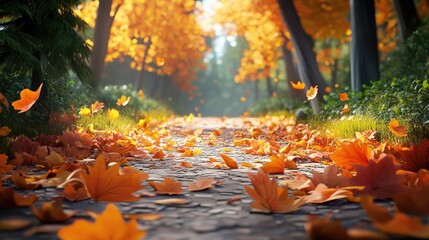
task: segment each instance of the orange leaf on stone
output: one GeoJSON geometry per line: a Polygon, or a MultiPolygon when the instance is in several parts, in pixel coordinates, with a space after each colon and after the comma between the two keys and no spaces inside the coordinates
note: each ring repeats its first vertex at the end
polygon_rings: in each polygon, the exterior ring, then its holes
{"type": "Polygon", "coordinates": [[[251,208],[261,212],[284,213],[297,211],[304,202],[301,198],[296,200],[288,197],[288,192],[287,188],[282,188],[277,186],[277,182],[273,179],[270,180],[269,175],[263,172],[263,170],[258,170],[257,174],[247,173],[250,179],[253,186],[253,188],[249,186],[244,186],[246,191],[250,197],[255,201],[251,204],[251,208]]]}
{"type": "Polygon", "coordinates": [[[188,190],[191,191],[200,191],[212,188],[218,183],[212,178],[205,178],[203,179],[199,179],[194,182],[188,184],[188,190]]]}
{"type": "Polygon", "coordinates": [[[353,169],[353,165],[361,165],[366,166],[370,158],[372,149],[365,143],[355,141],[348,143],[340,143],[341,147],[330,155],[330,158],[334,161],[335,165],[349,169],[353,169]]]}
{"type": "Polygon", "coordinates": [[[14,189],[10,188],[3,188],[1,184],[0,185],[0,208],[8,209],[9,208],[24,207],[32,205],[32,204],[38,200],[37,196],[33,194],[30,194],[26,196],[25,197],[15,192],[14,189]]]}
{"type": "Polygon", "coordinates": [[[285,164],[283,155],[278,155],[280,156],[269,156],[269,158],[271,161],[266,163],[261,167],[264,171],[265,172],[269,174],[283,174],[284,172],[285,164]]]}
{"type": "Polygon", "coordinates": [[[84,183],[77,182],[79,183],[67,183],[64,188],[63,193],[64,198],[65,198],[69,201],[73,202],[75,201],[79,201],[87,199],[91,197],[90,195],[83,184],[84,183]]]}
{"type": "Polygon", "coordinates": [[[303,82],[299,81],[296,83],[295,83],[291,81],[290,82],[290,83],[292,87],[293,88],[299,90],[303,90],[305,88],[305,84],[303,82]]]}
{"type": "Polygon", "coordinates": [[[81,175],[85,182],[86,187],[88,191],[92,198],[96,201],[106,201],[110,202],[127,201],[135,201],[140,199],[131,194],[143,188],[139,181],[136,181],[136,173],[132,174],[128,174],[120,175],[119,170],[120,165],[116,164],[106,169],[106,164],[103,157],[98,157],[95,162],[94,167],[88,166],[88,173],[84,171],[81,175]]]}
{"type": "Polygon", "coordinates": [[[58,231],[58,237],[61,239],[107,239],[118,240],[122,239],[133,240],[139,240],[146,236],[146,231],[140,231],[136,220],[130,220],[129,222],[125,222],[120,210],[113,204],[108,204],[103,212],[96,217],[94,222],[79,219],[74,221],[71,225],[64,227],[58,231]]]}
{"type": "Polygon", "coordinates": [[[323,173],[319,173],[315,170],[313,170],[313,176],[311,180],[315,187],[321,183],[325,184],[327,187],[332,188],[343,187],[348,186],[350,185],[349,178],[346,177],[342,175],[337,174],[338,170],[336,166],[332,165],[328,165],[327,168],[326,166],[323,173]]]}
{"type": "Polygon", "coordinates": [[[389,123],[388,127],[391,132],[395,135],[399,137],[403,137],[407,136],[407,130],[405,126],[400,126],[398,121],[396,119],[392,119],[389,123]]]}
{"type": "Polygon", "coordinates": [[[128,166],[121,168],[119,172],[120,175],[130,175],[134,177],[135,181],[141,182],[147,180],[149,177],[150,176],[146,173],[132,167],[126,167],[128,166]]]}
{"type": "Polygon", "coordinates": [[[238,165],[235,160],[228,156],[224,154],[220,153],[220,155],[223,160],[228,167],[233,169],[237,169],[238,167],[238,165]]]}
{"type": "Polygon", "coordinates": [[[78,211],[68,210],[64,210],[62,206],[62,203],[58,201],[54,202],[43,202],[40,208],[36,208],[35,206],[32,206],[32,213],[38,218],[40,222],[45,223],[59,223],[67,221],[70,218],[78,211]]]}
{"type": "Polygon", "coordinates": [[[165,156],[164,152],[161,150],[157,150],[159,151],[156,151],[152,157],[152,158],[162,160],[165,156]]]}
{"type": "Polygon", "coordinates": [[[189,200],[178,198],[169,198],[167,199],[161,199],[153,201],[153,203],[160,205],[181,205],[189,203],[189,200]]]}
{"type": "Polygon", "coordinates": [[[193,166],[193,164],[185,161],[181,161],[180,164],[181,167],[188,168],[192,168],[193,166]]]}
{"type": "Polygon", "coordinates": [[[175,181],[175,179],[171,177],[165,177],[163,182],[148,182],[148,183],[151,187],[155,189],[157,194],[161,194],[176,195],[181,194],[183,193],[182,184],[183,183],[175,181]]]}
{"type": "Polygon", "coordinates": [[[317,96],[318,92],[318,86],[314,86],[316,87],[311,87],[307,90],[306,95],[308,100],[312,100],[313,99],[317,96]]]}
{"type": "Polygon", "coordinates": [[[20,97],[22,98],[18,100],[13,102],[12,105],[13,106],[15,110],[20,110],[19,114],[20,113],[22,113],[28,111],[35,103],[38,99],[40,95],[43,84],[43,82],[36,91],[33,91],[29,89],[25,89],[20,92],[20,97]]]}
{"type": "Polygon", "coordinates": [[[355,202],[359,201],[358,198],[354,197],[353,192],[349,191],[352,189],[363,189],[363,187],[353,186],[355,187],[334,188],[330,188],[325,185],[326,184],[320,183],[322,184],[317,185],[315,189],[316,190],[313,190],[311,194],[303,197],[301,198],[307,203],[322,203],[339,199],[346,199],[350,201],[355,202]]]}
{"type": "Polygon", "coordinates": [[[20,173],[19,172],[15,172],[11,177],[12,182],[14,183],[17,189],[26,190],[31,190],[40,187],[40,184],[32,184],[30,180],[26,180],[28,179],[20,173]]]}

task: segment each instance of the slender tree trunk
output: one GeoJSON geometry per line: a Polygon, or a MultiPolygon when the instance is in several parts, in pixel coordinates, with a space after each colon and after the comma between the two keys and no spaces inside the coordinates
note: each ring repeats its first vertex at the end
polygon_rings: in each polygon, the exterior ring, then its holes
{"type": "Polygon", "coordinates": [[[420,23],[420,20],[413,0],[393,0],[394,8],[398,19],[398,23],[401,35],[402,40],[406,40],[417,28],[420,23]]]}
{"type": "Polygon", "coordinates": [[[270,98],[271,96],[272,98],[274,91],[274,89],[273,84],[269,75],[266,78],[266,84],[267,92],[270,98]]]}
{"type": "Polygon", "coordinates": [[[146,42],[146,47],[145,49],[143,58],[141,64],[141,69],[139,72],[138,78],[136,80],[135,87],[134,87],[136,91],[142,89],[143,85],[144,76],[145,70],[146,61],[149,49],[150,49],[151,45],[151,39],[149,36],[149,39],[147,43],[146,42]]]}
{"type": "Polygon", "coordinates": [[[296,65],[295,64],[293,60],[293,55],[292,53],[286,46],[288,40],[285,37],[285,43],[283,47],[282,45],[282,50],[284,58],[285,65],[286,71],[286,78],[290,97],[295,101],[296,100],[305,100],[305,97],[303,93],[302,95],[302,91],[297,90],[291,87],[290,82],[291,81],[295,83],[299,81],[300,81],[299,76],[296,65]]]}
{"type": "Polygon", "coordinates": [[[312,49],[313,45],[311,37],[306,33],[302,25],[292,0],[277,0],[282,14],[283,19],[287,26],[292,38],[292,42],[298,58],[299,72],[301,80],[305,83],[307,88],[318,85],[319,93],[317,97],[309,102],[315,114],[318,114],[320,109],[320,105],[326,84],[321,74],[317,64],[316,57],[312,49]]]}
{"type": "Polygon", "coordinates": [[[332,68],[331,71],[332,83],[332,87],[334,87],[337,82],[337,78],[338,66],[338,61],[339,61],[338,59],[334,59],[334,63],[332,68]]]}
{"type": "Polygon", "coordinates": [[[377,36],[375,18],[375,13],[374,0],[350,0],[351,16],[352,41],[351,44],[351,85],[353,90],[361,92],[363,89],[363,85],[369,85],[371,81],[379,79],[379,64],[377,44],[377,36]]]}
{"type": "Polygon", "coordinates": [[[94,44],[92,53],[90,66],[93,74],[94,79],[93,86],[96,91],[101,83],[102,73],[103,75],[105,61],[105,57],[107,53],[108,44],[110,33],[111,27],[113,23],[114,18],[120,7],[120,5],[117,5],[112,16],[110,14],[112,6],[112,0],[103,0],[99,2],[99,6],[97,11],[97,15],[94,32],[94,44]]]}
{"type": "Polygon", "coordinates": [[[158,75],[154,75],[153,79],[153,83],[152,88],[150,94],[151,96],[155,98],[156,93],[158,92],[160,79],[159,79],[158,75]]]}
{"type": "Polygon", "coordinates": [[[258,80],[255,80],[254,83],[254,101],[256,104],[259,100],[259,84],[258,80]]]}

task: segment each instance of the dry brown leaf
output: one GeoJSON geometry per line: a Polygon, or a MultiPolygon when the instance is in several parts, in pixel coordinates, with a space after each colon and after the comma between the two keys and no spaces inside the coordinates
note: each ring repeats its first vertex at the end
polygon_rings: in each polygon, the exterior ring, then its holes
{"type": "Polygon", "coordinates": [[[152,158],[162,160],[165,156],[164,152],[161,150],[157,150],[159,151],[156,151],[152,157],[152,158]]]}
{"type": "Polygon", "coordinates": [[[177,198],[169,198],[167,199],[162,199],[153,201],[153,203],[160,205],[181,205],[189,203],[189,200],[177,198]]]}
{"type": "Polygon", "coordinates": [[[0,185],[0,208],[9,209],[7,208],[24,207],[29,206],[31,205],[38,200],[37,196],[33,194],[30,194],[26,196],[25,197],[21,195],[16,193],[13,188],[3,188],[1,184],[0,185]]]}
{"type": "Polygon", "coordinates": [[[235,160],[230,157],[226,155],[221,153],[220,155],[223,160],[228,167],[232,169],[237,169],[238,167],[238,166],[235,160]]]}
{"type": "Polygon", "coordinates": [[[176,195],[181,194],[183,193],[182,184],[183,183],[175,181],[175,179],[171,177],[165,177],[163,182],[148,182],[149,185],[155,189],[157,194],[161,194],[176,195]]]}
{"type": "Polygon", "coordinates": [[[0,222],[0,232],[13,231],[14,231],[28,227],[32,225],[33,223],[33,221],[31,219],[15,218],[8,217],[7,219],[1,219],[0,222]]]}
{"type": "Polygon", "coordinates": [[[194,182],[188,184],[188,190],[191,191],[200,191],[212,188],[218,183],[212,178],[205,178],[203,179],[199,179],[194,182]]]}
{"type": "Polygon", "coordinates": [[[75,201],[79,201],[87,199],[91,197],[90,195],[83,184],[84,183],[78,182],[76,183],[67,183],[64,188],[63,194],[65,198],[69,201],[73,202],[75,201]]]}
{"type": "Polygon", "coordinates": [[[303,197],[301,198],[304,199],[306,203],[322,203],[334,200],[341,199],[346,199],[354,202],[359,201],[359,199],[354,197],[352,192],[349,190],[356,189],[361,189],[364,187],[360,187],[354,186],[356,187],[336,188],[329,188],[325,185],[322,183],[318,185],[317,185],[315,189],[311,194],[303,197]]]}
{"type": "Polygon", "coordinates": [[[35,206],[32,206],[32,213],[38,218],[40,222],[45,223],[59,223],[67,221],[70,218],[78,211],[67,210],[63,210],[62,203],[57,201],[55,202],[43,202],[40,208],[36,208],[35,206]]]}
{"type": "Polygon", "coordinates": [[[156,221],[162,218],[162,215],[158,213],[144,213],[140,214],[126,214],[125,217],[126,217],[133,220],[136,219],[134,220],[151,221],[156,221]]]}
{"type": "Polygon", "coordinates": [[[14,172],[16,173],[12,174],[11,179],[15,185],[17,189],[26,190],[31,190],[40,187],[40,184],[32,184],[30,179],[28,179],[20,173],[18,172],[14,172]]]}

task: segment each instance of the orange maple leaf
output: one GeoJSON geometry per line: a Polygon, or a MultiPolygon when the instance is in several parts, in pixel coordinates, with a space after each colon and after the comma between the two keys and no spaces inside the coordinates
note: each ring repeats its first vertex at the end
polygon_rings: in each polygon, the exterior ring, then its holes
{"type": "Polygon", "coordinates": [[[348,143],[341,143],[341,148],[333,152],[330,157],[334,162],[338,166],[347,168],[352,169],[354,164],[366,166],[370,157],[372,149],[365,143],[355,141],[348,143]]]}
{"type": "Polygon", "coordinates": [[[112,166],[106,169],[104,158],[98,157],[95,162],[94,167],[88,166],[88,173],[84,172],[81,174],[85,182],[88,191],[92,198],[96,201],[107,201],[111,202],[124,201],[134,201],[140,199],[131,194],[143,188],[139,181],[134,181],[139,178],[135,176],[137,174],[129,174],[119,175],[119,164],[115,164],[112,166]]]}
{"type": "Polygon", "coordinates": [[[212,178],[206,178],[202,179],[199,179],[194,182],[188,184],[188,190],[191,191],[200,191],[205,190],[211,188],[212,188],[218,183],[212,178]]]}
{"type": "Polygon", "coordinates": [[[58,201],[54,202],[44,202],[39,209],[34,206],[32,206],[32,211],[34,215],[38,218],[40,222],[45,223],[59,223],[67,221],[70,218],[78,211],[74,210],[64,210],[62,206],[62,203],[58,201]]]}
{"type": "Polygon", "coordinates": [[[95,113],[101,111],[104,107],[104,103],[97,101],[93,104],[91,104],[91,109],[92,113],[95,113]]]}
{"type": "Polygon", "coordinates": [[[36,91],[32,91],[29,89],[25,89],[21,91],[20,95],[21,99],[18,100],[13,102],[12,105],[13,106],[15,110],[20,110],[19,114],[20,113],[22,113],[28,111],[34,104],[38,99],[40,95],[43,84],[43,82],[36,91]]]}
{"type": "Polygon", "coordinates": [[[79,182],[77,183],[67,183],[64,188],[63,195],[67,200],[72,202],[77,201],[79,201],[87,199],[91,197],[83,184],[84,183],[79,182]]]}
{"type": "Polygon", "coordinates": [[[388,127],[391,132],[395,135],[399,137],[402,137],[407,136],[407,131],[405,126],[400,126],[398,121],[396,119],[392,119],[389,123],[388,127]]]}
{"type": "Polygon", "coordinates": [[[278,155],[280,156],[269,156],[269,158],[271,161],[266,163],[261,167],[266,173],[271,174],[283,174],[284,172],[285,164],[283,155],[278,155]]]}
{"type": "Polygon", "coordinates": [[[295,83],[291,81],[290,82],[291,86],[295,89],[299,90],[303,90],[305,88],[305,84],[303,82],[299,81],[296,83],[295,83]]]}
{"type": "Polygon", "coordinates": [[[95,223],[80,219],[75,221],[71,225],[64,227],[58,231],[58,237],[61,239],[80,239],[84,240],[97,239],[103,239],[120,240],[124,239],[131,240],[139,240],[146,236],[146,231],[140,231],[136,220],[135,219],[125,222],[119,209],[113,204],[108,204],[105,210],[95,218],[95,223]]]}
{"type": "Polygon", "coordinates": [[[338,170],[336,166],[332,165],[329,165],[325,168],[323,173],[319,173],[315,170],[312,171],[313,176],[311,180],[315,187],[321,183],[325,184],[327,187],[332,188],[343,187],[348,186],[350,185],[349,180],[346,176],[340,175],[337,174],[338,170]]]}
{"type": "Polygon", "coordinates": [[[354,187],[334,188],[330,188],[325,185],[326,184],[321,183],[316,186],[315,190],[313,190],[311,194],[305,196],[301,198],[304,199],[306,203],[322,203],[335,200],[338,199],[346,199],[354,202],[358,201],[358,198],[355,198],[350,190],[355,189],[363,189],[363,187],[353,186],[354,187]]]}
{"type": "Polygon", "coordinates": [[[253,186],[252,188],[248,186],[244,186],[246,191],[249,195],[255,201],[251,204],[251,208],[261,211],[265,212],[282,213],[297,211],[302,204],[304,204],[304,200],[300,199],[296,200],[288,197],[288,190],[284,188],[278,187],[274,178],[270,180],[269,175],[265,173],[260,169],[257,174],[247,173],[250,179],[253,186]]]}
{"type": "Polygon", "coordinates": [[[235,160],[228,156],[224,154],[220,153],[220,155],[223,160],[228,167],[233,169],[237,169],[238,167],[238,165],[235,160]]]}
{"type": "Polygon", "coordinates": [[[413,144],[410,149],[403,149],[399,150],[399,152],[403,161],[402,164],[402,169],[410,171],[417,172],[421,169],[425,169],[429,170],[429,139],[425,139],[419,144],[413,144]]]}
{"type": "Polygon", "coordinates": [[[165,177],[163,182],[148,182],[149,185],[155,189],[157,194],[166,194],[171,195],[182,194],[183,190],[182,189],[182,183],[180,182],[175,181],[175,179],[171,177],[165,177]]]}
{"type": "Polygon", "coordinates": [[[405,186],[401,182],[401,176],[397,175],[396,172],[400,167],[399,165],[394,165],[393,159],[386,154],[382,154],[379,159],[374,160],[372,159],[369,161],[367,166],[355,165],[355,167],[357,174],[350,179],[350,184],[357,186],[365,186],[365,189],[359,191],[358,193],[363,194],[369,194],[375,197],[383,199],[384,198],[390,198],[395,194],[400,193],[406,190],[405,186]]]}

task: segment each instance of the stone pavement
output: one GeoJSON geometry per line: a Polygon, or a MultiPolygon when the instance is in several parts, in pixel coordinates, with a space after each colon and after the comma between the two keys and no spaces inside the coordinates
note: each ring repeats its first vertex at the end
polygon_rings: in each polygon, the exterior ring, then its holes
{"type": "MultiPolygon", "coordinates": [[[[243,186],[251,185],[246,172],[256,172],[255,169],[246,168],[232,169],[218,169],[210,168],[209,157],[220,159],[219,155],[226,147],[232,150],[226,154],[239,162],[251,162],[256,159],[263,159],[267,156],[254,156],[243,153],[241,148],[234,147],[233,140],[235,131],[247,131],[248,127],[239,119],[231,119],[221,120],[217,118],[202,120],[196,119],[187,125],[180,121],[168,124],[172,137],[179,145],[186,141],[186,136],[180,133],[187,129],[204,129],[200,136],[203,140],[191,148],[202,148],[202,154],[192,157],[181,157],[177,154],[173,157],[167,155],[163,160],[153,161],[148,154],[148,159],[130,162],[130,165],[149,174],[149,179],[144,182],[146,192],[154,192],[146,181],[162,181],[165,176],[173,177],[185,185],[200,178],[212,178],[223,182],[215,187],[204,191],[196,192],[184,191],[184,194],[172,196],[158,195],[154,197],[143,197],[138,201],[134,202],[116,203],[123,213],[159,213],[163,216],[157,221],[138,221],[141,228],[148,231],[147,239],[159,240],[164,239],[205,239],[209,240],[222,239],[244,239],[248,240],[279,239],[308,239],[304,227],[308,214],[324,215],[332,212],[334,220],[340,220],[345,227],[371,228],[369,220],[359,204],[338,200],[322,204],[306,204],[296,212],[285,214],[265,214],[251,212],[250,205],[252,201],[245,191],[243,186]],[[188,199],[189,203],[182,205],[157,205],[152,202],[158,199],[165,199],[170,197],[188,199]],[[218,145],[208,146],[205,140],[214,129],[222,129],[223,133],[219,138],[218,145]],[[193,168],[178,168],[180,161],[185,161],[193,164],[193,168]],[[227,201],[234,197],[242,198],[228,205],[227,201]]],[[[90,200],[79,202],[64,202],[65,209],[81,209],[77,216],[89,219],[83,210],[93,210],[99,212],[105,208],[106,203],[95,203],[90,200]]],[[[56,233],[40,234],[25,238],[24,234],[28,229],[14,232],[0,232],[0,239],[6,240],[13,239],[56,239],[56,233]]],[[[8,218],[14,216],[32,218],[37,226],[37,220],[32,214],[30,208],[0,210],[0,218],[8,218]]],[[[285,176],[298,171],[302,173],[310,174],[313,169],[323,170],[322,164],[309,161],[300,161],[298,165],[298,170],[285,170],[285,176]]],[[[39,202],[57,196],[60,192],[54,188],[35,189],[34,192],[42,198],[39,202]]],[[[65,224],[71,224],[77,217],[74,217],[65,224]]],[[[384,202],[384,206],[391,206],[390,202],[384,202]]]]}

